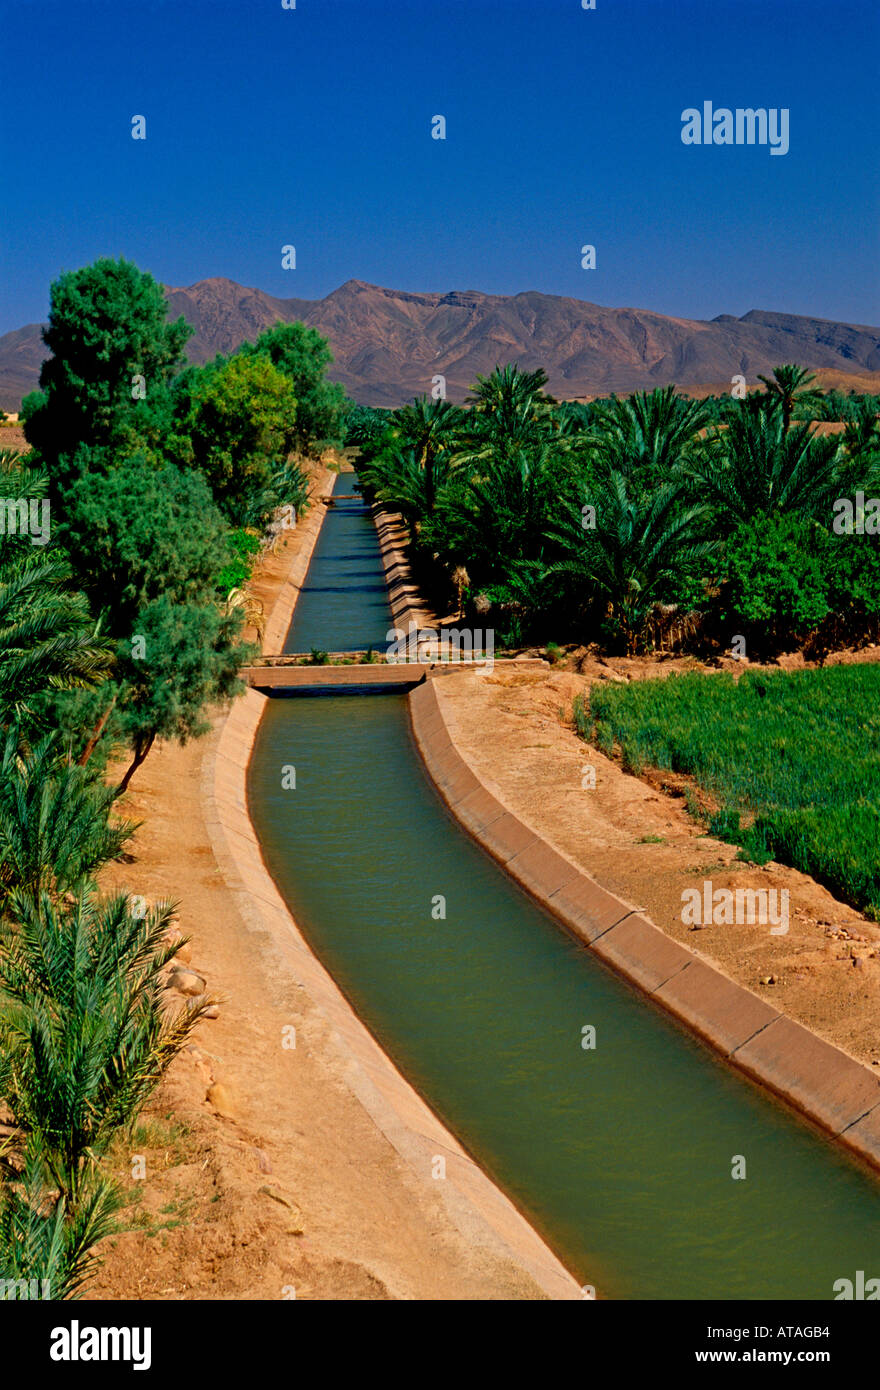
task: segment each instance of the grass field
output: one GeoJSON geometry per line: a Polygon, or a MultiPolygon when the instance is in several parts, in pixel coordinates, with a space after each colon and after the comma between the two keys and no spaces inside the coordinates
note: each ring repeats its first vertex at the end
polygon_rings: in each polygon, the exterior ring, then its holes
{"type": "Polygon", "coordinates": [[[736,683],[731,676],[695,673],[619,686],[593,687],[588,705],[578,700],[575,711],[579,731],[608,754],[619,748],[626,768],[638,774],[647,766],[690,774],[719,807],[708,819],[711,832],[743,848],[744,856],[761,862],[771,857],[808,873],[876,920],[880,920],[880,665],[856,665],[789,673],[744,673],[736,683]]]}

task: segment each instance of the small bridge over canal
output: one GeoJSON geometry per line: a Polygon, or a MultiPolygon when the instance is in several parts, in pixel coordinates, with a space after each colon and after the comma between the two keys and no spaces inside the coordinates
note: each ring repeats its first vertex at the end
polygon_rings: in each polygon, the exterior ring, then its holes
{"type": "Polygon", "coordinates": [[[428,663],[398,663],[351,661],[345,664],[319,663],[300,664],[279,659],[277,664],[257,665],[243,668],[240,674],[249,687],[263,691],[291,689],[312,690],[332,689],[339,687],[365,687],[410,689],[425,680],[434,668],[428,663]]]}
{"type": "MultiPolygon", "coordinates": [[[[250,688],[265,691],[289,689],[316,690],[338,687],[366,687],[410,689],[427,679],[448,675],[455,671],[493,669],[483,658],[461,659],[450,661],[425,660],[412,662],[393,662],[374,655],[373,661],[366,660],[367,653],[327,653],[328,661],[322,662],[311,661],[306,653],[263,657],[260,663],[242,668],[240,675],[250,688]]],[[[547,664],[540,659],[520,657],[514,660],[496,659],[493,667],[511,670],[544,669],[547,664]]]]}

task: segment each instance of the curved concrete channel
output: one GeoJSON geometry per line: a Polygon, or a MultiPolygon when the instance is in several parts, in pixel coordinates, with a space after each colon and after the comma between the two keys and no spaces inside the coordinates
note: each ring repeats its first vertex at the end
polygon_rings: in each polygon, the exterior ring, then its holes
{"type": "MultiPolygon", "coordinates": [[[[278,888],[273,913],[291,912],[321,976],[340,988],[385,1054],[428,1102],[452,1143],[435,1136],[408,1154],[429,1181],[448,1182],[455,1203],[470,1189],[469,1211],[526,1260],[550,1297],[576,1297],[578,1284],[595,1284],[602,1295],[623,1298],[830,1298],[835,1280],[870,1268],[880,1244],[876,1180],[846,1155],[727,1067],[606,969],[613,964],[698,1028],[699,996],[709,997],[697,960],[671,962],[646,949],[645,925],[615,902],[603,920],[595,899],[576,901],[573,866],[553,864],[551,848],[503,823],[506,807],[492,815],[468,768],[460,768],[430,683],[410,695],[418,751],[404,694],[249,697],[230,717],[238,729],[238,777],[257,729],[248,775],[248,803],[260,846],[250,833],[251,893],[264,859],[278,888]],[[604,963],[562,929],[567,908],[601,926],[585,938],[605,943],[604,963]],[[463,832],[449,808],[529,890],[529,895],[463,832]],[[296,789],[282,788],[281,767],[296,767],[296,789]],[[535,1230],[518,1218],[500,1186],[535,1230]]],[[[296,622],[316,621],[331,577],[335,544],[356,568],[345,620],[351,622],[363,583],[375,622],[376,588],[364,553],[370,516],[347,502],[324,523],[318,583],[306,578],[296,622]]],[[[747,1067],[746,1041],[790,1076],[798,1049],[806,1056],[812,1037],[772,1039],[772,1029],[788,1020],[745,1018],[727,997],[716,1002],[729,1024],[726,1038],[703,1035],[747,1067]]],[[[864,1154],[870,1155],[872,1095],[860,1092],[861,1074],[830,1078],[838,1103],[827,1123],[834,1132],[864,1126],[864,1154]]],[[[249,837],[243,796],[237,835],[249,837]]],[[[777,1089],[797,1104],[800,1096],[780,1081],[777,1089]]],[[[408,1129],[399,1106],[392,1127],[408,1129]]],[[[330,630],[322,645],[343,648],[330,630]]],[[[372,1085],[382,1071],[373,1057],[372,1085]]]]}

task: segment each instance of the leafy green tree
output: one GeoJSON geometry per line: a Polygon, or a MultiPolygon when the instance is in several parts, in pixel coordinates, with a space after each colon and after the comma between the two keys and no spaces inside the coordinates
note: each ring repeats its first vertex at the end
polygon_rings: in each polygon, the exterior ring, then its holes
{"type": "Polygon", "coordinates": [[[207,480],[219,508],[234,526],[261,525],[273,511],[288,502],[291,482],[301,475],[287,463],[294,444],[297,403],[292,384],[265,355],[240,354],[185,373],[177,385],[174,448],[179,463],[198,468],[207,480]]]}
{"type": "Polygon", "coordinates": [[[238,528],[229,533],[228,540],[229,558],[216,578],[216,589],[219,596],[226,599],[231,591],[240,588],[250,579],[254,561],[260,550],[260,539],[253,532],[238,528]]]}
{"type": "Polygon", "coordinates": [[[238,351],[245,356],[265,356],[291,383],[296,406],[293,428],[293,445],[303,455],[323,444],[335,443],[341,440],[346,404],[343,386],[326,381],[326,370],[334,360],[327,341],[314,329],[300,322],[280,322],[263,331],[254,344],[244,344],[238,351]]]}
{"type": "Polygon", "coordinates": [[[831,535],[824,552],[825,556],[829,606],[841,622],[841,641],[857,639],[867,634],[876,642],[880,633],[880,549],[875,536],[854,534],[846,536],[831,535]]]}
{"type": "Polygon", "coordinates": [[[820,625],[829,614],[827,571],[830,537],[817,523],[801,515],[776,513],[770,516],[741,523],[727,540],[725,547],[726,586],[724,591],[726,608],[733,618],[743,620],[760,648],[776,648],[788,641],[803,639],[820,625]]]}
{"type": "Polygon", "coordinates": [[[214,604],[176,603],[165,593],[145,605],[138,615],[138,631],[129,642],[122,644],[118,663],[119,697],[116,712],[120,728],[133,750],[133,759],[116,791],[122,795],[157,738],[175,739],[182,744],[207,732],[211,727],[204,714],[209,705],[224,703],[244,689],[237,677],[238,668],[253,650],[237,640],[242,615],[234,610],[223,614],[214,604]]]}
{"type": "Polygon", "coordinates": [[[229,528],[213,500],[208,484],[198,472],[184,472],[171,464],[155,467],[138,453],[106,475],[86,474],[76,480],[67,492],[59,538],[69,554],[79,583],[112,638],[130,637],[142,608],[165,593],[178,603],[213,600],[220,570],[234,556],[229,528]]]}
{"type": "Polygon", "coordinates": [[[53,488],[62,490],[76,470],[75,457],[79,444],[108,451],[152,432],[168,405],[168,382],[181,363],[184,346],[192,331],[182,318],[171,324],[167,320],[167,305],[162,289],[153,277],[126,260],[99,259],[93,264],[63,275],[51,286],[49,322],[42,335],[51,355],[41,367],[40,392],[30,394],[21,405],[26,437],[50,469],[53,488]]]}

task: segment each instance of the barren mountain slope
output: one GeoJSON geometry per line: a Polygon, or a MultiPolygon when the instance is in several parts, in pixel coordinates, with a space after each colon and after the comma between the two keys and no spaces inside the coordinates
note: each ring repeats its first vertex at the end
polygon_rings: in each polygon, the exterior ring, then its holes
{"type": "MultiPolygon", "coordinates": [[[[321,300],[281,299],[217,276],[168,293],[171,317],[184,316],[196,330],[187,350],[191,360],[200,363],[230,351],[277,320],[304,320],[328,338],[336,360],[332,373],[356,400],[366,404],[395,405],[430,389],[433,375],[444,375],[450,397],[461,400],[476,376],[510,360],[525,368],[545,367],[550,389],[558,397],[579,397],[674,383],[725,382],[741,372],[751,382],[783,361],[850,375],[880,372],[880,329],[757,310],[738,318],[726,314],[710,321],[693,321],[630,308],[610,308],[580,300],[529,291],[507,297],[472,291],[417,293],[387,289],[351,279],[321,300]]],[[[0,336],[0,407],[16,411],[22,395],[36,386],[44,349],[37,324],[0,336]]]]}

